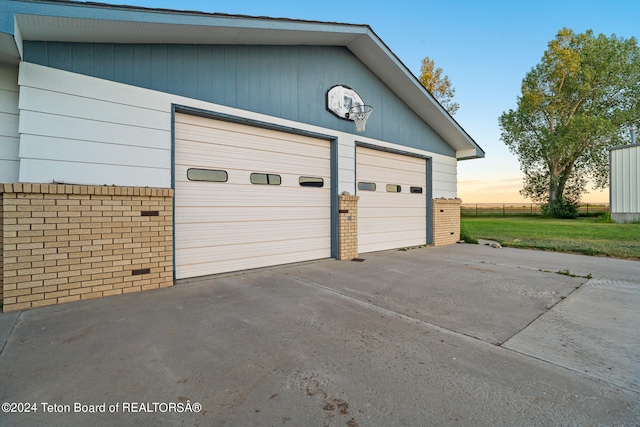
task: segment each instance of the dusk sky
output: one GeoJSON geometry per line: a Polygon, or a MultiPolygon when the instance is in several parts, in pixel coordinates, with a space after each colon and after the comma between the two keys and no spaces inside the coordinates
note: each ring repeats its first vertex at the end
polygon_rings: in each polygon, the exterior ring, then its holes
{"type": "MultiPolygon", "coordinates": [[[[343,1],[329,0],[320,1],[210,0],[140,0],[104,1],[108,3],[160,8],[361,24],[368,24],[414,75],[419,75],[422,58],[429,56],[449,77],[456,90],[455,99],[461,106],[454,118],[486,152],[485,159],[458,162],[458,195],[465,203],[496,202],[519,202],[524,200],[519,194],[523,177],[517,158],[509,152],[500,138],[498,118],[504,111],[515,108],[522,80],[527,72],[539,62],[548,44],[562,27],[567,27],[579,33],[591,28],[596,34],[601,33],[625,38],[640,37],[640,0],[544,0],[494,1],[450,0],[343,1]]],[[[584,202],[609,202],[608,191],[597,190],[583,197],[584,202]]]]}

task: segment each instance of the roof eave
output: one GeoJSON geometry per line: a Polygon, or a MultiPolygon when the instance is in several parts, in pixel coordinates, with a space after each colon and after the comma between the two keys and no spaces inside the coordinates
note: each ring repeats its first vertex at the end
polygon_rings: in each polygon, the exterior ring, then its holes
{"type": "MultiPolygon", "coordinates": [[[[373,31],[368,25],[360,25],[298,20],[162,10],[60,1],[43,1],[42,3],[58,5],[53,14],[51,6],[46,9],[48,14],[32,13],[38,9],[32,6],[38,2],[19,2],[26,6],[22,13],[15,13],[15,31],[17,48],[21,49],[21,40],[39,40],[69,42],[154,43],[288,45],[309,45],[345,46],[375,74],[456,151],[456,158],[463,159],[484,157],[484,151],[421,84],[418,80],[373,31]]],[[[4,56],[16,62],[15,49],[10,46],[4,56]]],[[[0,56],[7,41],[0,37],[0,56]]]]}
{"type": "Polygon", "coordinates": [[[427,90],[421,85],[419,81],[397,57],[390,50],[373,31],[369,29],[368,37],[360,37],[346,46],[383,81],[415,112],[427,123],[456,151],[475,150],[474,156],[465,155],[464,158],[483,158],[485,153],[482,149],[427,90]]]}

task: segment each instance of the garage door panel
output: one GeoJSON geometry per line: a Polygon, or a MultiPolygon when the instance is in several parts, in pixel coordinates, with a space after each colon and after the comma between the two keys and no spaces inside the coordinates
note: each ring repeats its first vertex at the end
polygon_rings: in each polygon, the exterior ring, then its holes
{"type": "MultiPolygon", "coordinates": [[[[425,184],[422,180],[425,176],[424,172],[411,178],[403,177],[402,173],[382,174],[366,177],[362,177],[359,174],[358,182],[372,182],[376,183],[376,193],[386,193],[386,184],[401,185],[403,192],[400,194],[412,194],[408,192],[411,186],[424,188],[425,184]]],[[[399,194],[393,194],[394,197],[403,197],[399,194]]],[[[419,197],[418,195],[414,195],[414,197],[419,197]]],[[[384,197],[383,195],[378,197],[384,197]]]]}
{"type": "MultiPolygon", "coordinates": [[[[314,207],[319,207],[326,211],[325,201],[329,195],[325,193],[315,194],[305,194],[295,199],[279,200],[277,198],[278,193],[272,193],[267,196],[261,195],[251,198],[244,197],[244,195],[236,193],[227,195],[223,201],[215,194],[208,192],[203,192],[201,197],[196,194],[185,196],[182,207],[205,208],[211,207],[230,208],[242,208],[246,209],[251,208],[259,209],[266,208],[281,208],[287,211],[276,212],[277,215],[283,215],[300,214],[304,211],[314,207]],[[301,211],[300,206],[304,206],[301,211]]],[[[217,215],[218,217],[227,212],[221,211],[217,215]]]]}
{"type": "Polygon", "coordinates": [[[251,135],[258,133],[266,138],[276,140],[280,139],[294,141],[309,141],[321,144],[323,141],[314,138],[283,132],[273,129],[267,129],[246,125],[240,125],[236,123],[227,121],[206,118],[185,114],[177,114],[175,119],[177,124],[185,124],[189,126],[180,126],[179,131],[196,133],[203,132],[205,136],[215,135],[221,132],[211,133],[210,130],[225,131],[237,136],[248,134],[251,135]]]}
{"type": "Polygon", "coordinates": [[[237,259],[244,259],[249,263],[257,258],[270,257],[282,257],[282,263],[296,262],[301,258],[292,256],[292,254],[303,253],[312,253],[317,254],[317,258],[321,258],[326,257],[326,247],[321,244],[326,240],[320,237],[315,239],[304,239],[262,242],[252,243],[254,252],[261,254],[259,256],[248,258],[246,252],[246,245],[242,244],[224,244],[224,251],[220,252],[218,258],[212,263],[210,257],[199,248],[187,248],[183,249],[184,254],[186,259],[185,264],[191,263],[194,264],[204,263],[211,264],[218,264],[218,261],[223,261],[237,259]],[[288,260],[295,257],[294,261],[288,260]]]}
{"type": "Polygon", "coordinates": [[[419,239],[414,237],[410,239],[396,239],[393,235],[382,235],[375,238],[368,239],[364,238],[362,243],[359,242],[359,245],[365,245],[367,251],[362,253],[379,251],[416,246],[423,246],[425,243],[425,239],[419,239]]]}
{"type": "Polygon", "coordinates": [[[359,157],[358,163],[370,169],[377,170],[391,170],[413,172],[420,172],[425,168],[424,159],[405,156],[398,154],[380,151],[376,153],[372,153],[374,150],[358,147],[359,157]],[[368,152],[363,150],[369,150],[368,152]]]}
{"type": "Polygon", "coordinates": [[[421,169],[415,171],[398,169],[378,168],[379,167],[371,168],[366,168],[369,173],[365,174],[363,172],[362,178],[365,179],[369,177],[375,178],[378,180],[391,180],[394,182],[400,180],[417,184],[421,182],[422,176],[424,176],[425,170],[422,170],[427,166],[423,165],[421,169]]]}
{"type": "Polygon", "coordinates": [[[365,242],[366,243],[368,238],[370,243],[374,243],[378,241],[383,244],[388,241],[396,241],[401,242],[398,247],[420,244],[424,244],[425,234],[426,230],[423,228],[409,228],[401,231],[380,229],[375,233],[365,233],[365,242]]]}
{"type": "Polygon", "coordinates": [[[407,197],[403,197],[394,193],[389,193],[389,195],[383,193],[380,198],[378,194],[366,193],[363,191],[359,193],[360,197],[365,200],[359,205],[367,208],[378,209],[384,208],[395,209],[417,209],[422,212],[426,202],[426,197],[419,195],[413,195],[407,194],[407,197]]]}
{"type": "MultiPolygon", "coordinates": [[[[246,191],[258,196],[263,195],[267,196],[274,195],[278,196],[280,192],[291,190],[281,190],[284,188],[300,188],[299,178],[303,176],[322,178],[324,182],[322,187],[308,187],[300,189],[301,194],[312,196],[318,194],[327,195],[323,193],[330,191],[331,181],[329,177],[319,173],[303,173],[294,175],[277,173],[281,178],[281,185],[270,186],[251,184],[250,179],[251,173],[273,173],[272,171],[254,170],[237,171],[226,169],[227,175],[227,182],[221,182],[190,181],[186,179],[180,180],[176,179],[176,183],[183,183],[184,190],[185,194],[202,192],[219,192],[224,191],[231,192],[230,185],[238,186],[234,190],[246,191]]],[[[221,170],[221,168],[209,167],[203,169],[221,170]]],[[[186,168],[182,174],[186,178],[186,168]]]]}
{"type": "Polygon", "coordinates": [[[216,170],[223,170],[227,172],[227,181],[223,183],[196,181],[189,181],[186,177],[186,168],[182,174],[185,178],[180,180],[176,179],[176,183],[192,183],[189,185],[183,185],[186,191],[192,190],[197,191],[230,191],[229,185],[240,186],[245,186],[239,188],[243,191],[252,191],[257,194],[272,194],[279,191],[280,188],[297,188],[301,187],[299,181],[300,177],[307,177],[322,178],[324,182],[322,187],[307,187],[301,190],[311,194],[321,193],[324,191],[330,191],[331,181],[328,176],[323,175],[324,171],[307,171],[293,175],[287,174],[277,173],[277,170],[271,170],[249,169],[241,171],[235,170],[229,168],[225,169],[220,167],[195,166],[194,168],[216,170]],[[260,173],[275,174],[281,176],[281,184],[268,187],[261,185],[252,184],[250,180],[251,173],[260,173]],[[216,188],[218,186],[224,186],[224,189],[216,188]]]}
{"type": "Polygon", "coordinates": [[[239,125],[233,125],[236,130],[227,130],[221,131],[215,128],[201,128],[197,131],[186,130],[181,127],[176,130],[175,136],[176,140],[196,142],[200,145],[186,147],[192,152],[206,154],[207,147],[214,145],[223,152],[239,150],[240,152],[247,150],[252,152],[257,151],[276,153],[287,155],[299,155],[290,151],[291,142],[301,147],[301,153],[308,153],[312,157],[324,157],[324,146],[326,142],[307,137],[285,134],[281,132],[269,131],[257,128],[249,128],[250,133],[241,133],[237,131],[239,125]],[[262,136],[260,140],[255,139],[256,135],[262,136]]]}
{"type": "Polygon", "coordinates": [[[276,265],[306,261],[312,259],[320,259],[326,257],[322,251],[307,251],[299,250],[299,251],[283,254],[278,254],[272,255],[266,254],[260,257],[248,260],[241,252],[240,257],[233,259],[226,259],[221,262],[212,264],[208,263],[206,259],[196,264],[185,266],[191,273],[193,277],[229,272],[265,267],[276,265]]]}
{"type": "MultiPolygon", "coordinates": [[[[304,260],[305,256],[299,256],[299,254],[312,253],[316,259],[326,257],[325,248],[322,244],[323,238],[309,240],[305,239],[269,242],[259,242],[254,244],[253,251],[261,256],[251,257],[247,257],[245,244],[231,244],[227,243],[224,247],[224,251],[220,252],[214,263],[207,254],[198,248],[187,248],[183,250],[186,259],[185,264],[210,264],[210,268],[219,271],[216,266],[226,261],[239,260],[245,260],[248,269],[258,264],[262,266],[275,264],[264,263],[261,261],[277,258],[281,264],[304,260]]],[[[223,270],[225,265],[221,265],[223,270]]]]}
{"type": "MultiPolygon", "coordinates": [[[[187,167],[176,169],[176,182],[187,182],[187,170],[191,168],[202,169],[223,170],[228,173],[228,183],[250,185],[249,177],[251,173],[268,173],[280,175],[283,179],[283,185],[295,186],[299,186],[299,176],[323,177],[327,182],[328,178],[325,170],[313,164],[308,165],[300,161],[293,161],[290,163],[276,162],[266,165],[263,161],[255,164],[227,159],[218,159],[214,162],[205,162],[200,159],[193,162],[187,167]],[[284,174],[283,171],[287,169],[288,173],[284,174]]],[[[322,160],[328,162],[329,158],[322,160]]]]}
{"type": "Polygon", "coordinates": [[[367,195],[363,196],[361,194],[361,199],[365,197],[365,202],[359,205],[365,208],[365,211],[388,210],[393,210],[400,213],[405,212],[419,212],[422,216],[424,213],[424,208],[426,200],[425,198],[413,198],[409,203],[399,198],[386,202],[380,202],[380,199],[376,201],[367,200],[367,195]]]}
{"type": "Polygon", "coordinates": [[[176,278],[182,278],[322,258],[331,257],[331,211],[330,142],[302,136],[198,117],[176,114],[175,180],[176,278]],[[227,182],[188,181],[186,173],[189,168],[215,169],[227,171],[227,182]],[[252,173],[276,174],[281,177],[281,185],[251,184],[250,177],[252,173]],[[299,186],[300,176],[321,177],[324,181],[322,188],[299,186]]]}
{"type": "Polygon", "coordinates": [[[269,222],[268,226],[270,233],[264,233],[264,223],[257,224],[253,221],[232,221],[224,223],[224,227],[219,227],[218,224],[213,225],[209,223],[195,223],[184,224],[181,228],[183,235],[188,238],[188,245],[183,242],[176,243],[176,248],[198,248],[229,245],[231,241],[235,245],[244,244],[255,244],[265,242],[273,242],[291,240],[296,240],[300,235],[304,235],[306,239],[322,238],[326,236],[326,230],[314,220],[297,222],[293,225],[291,221],[280,220],[269,222]]]}
{"type": "Polygon", "coordinates": [[[390,223],[396,223],[399,221],[408,221],[415,218],[417,220],[424,222],[424,208],[401,208],[379,207],[367,209],[364,206],[364,209],[360,209],[359,216],[360,219],[379,219],[384,220],[390,223]]]}
{"type": "MultiPolygon", "coordinates": [[[[292,153],[289,151],[292,141],[269,141],[269,144],[257,145],[255,140],[247,139],[237,139],[236,142],[226,139],[224,135],[219,135],[216,139],[206,143],[199,142],[203,145],[194,147],[187,147],[186,155],[202,155],[206,157],[213,157],[209,150],[210,146],[215,146],[217,151],[223,156],[227,156],[235,158],[245,153],[268,153],[280,154],[286,157],[295,157],[326,158],[326,151],[325,147],[312,144],[299,143],[300,149],[304,151],[300,153],[292,153]]],[[[176,134],[176,140],[187,142],[198,142],[184,135],[176,134]]]]}
{"type": "MultiPolygon", "coordinates": [[[[424,217],[402,217],[402,227],[398,227],[398,221],[390,218],[391,217],[364,217],[366,218],[359,217],[360,220],[364,219],[366,221],[365,226],[361,231],[362,234],[373,233],[380,231],[402,233],[408,230],[413,230],[417,229],[422,230],[426,230],[426,227],[424,223],[424,217]]],[[[422,234],[419,238],[423,238],[422,234]]]]}
{"type": "Polygon", "coordinates": [[[372,182],[376,184],[376,191],[359,191],[358,236],[359,252],[363,253],[409,246],[422,245],[426,243],[427,220],[426,205],[426,160],[399,154],[358,147],[356,151],[356,173],[358,182],[372,182]],[[401,192],[386,192],[386,184],[401,185],[401,192]],[[423,188],[423,193],[409,193],[412,186],[423,188]]]}
{"type": "MultiPolygon", "coordinates": [[[[277,153],[260,150],[237,151],[233,156],[223,152],[218,155],[208,157],[195,151],[188,155],[176,156],[176,162],[184,161],[185,159],[189,159],[189,167],[196,167],[201,166],[206,167],[213,166],[217,166],[222,169],[263,171],[267,168],[263,159],[267,158],[277,153]]],[[[325,170],[317,164],[318,159],[323,160],[328,160],[328,156],[309,157],[305,156],[280,154],[277,159],[271,159],[269,165],[269,170],[288,170],[291,174],[300,173],[308,173],[308,168],[313,168],[319,172],[325,170]]]]}
{"type": "Polygon", "coordinates": [[[285,211],[278,211],[265,207],[261,209],[247,209],[247,207],[236,206],[230,207],[220,207],[213,205],[206,207],[197,207],[184,209],[179,218],[176,218],[176,227],[180,226],[184,224],[212,222],[210,218],[214,218],[213,224],[241,221],[246,222],[274,219],[293,221],[311,219],[316,219],[326,221],[330,219],[330,214],[326,208],[320,206],[315,209],[307,209],[297,206],[293,206],[285,211]],[[215,213],[210,212],[215,208],[215,213]]]}

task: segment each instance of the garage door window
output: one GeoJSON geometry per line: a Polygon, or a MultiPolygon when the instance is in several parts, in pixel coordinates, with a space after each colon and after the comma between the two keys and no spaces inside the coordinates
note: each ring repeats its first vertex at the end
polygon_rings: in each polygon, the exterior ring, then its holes
{"type": "Polygon", "coordinates": [[[376,189],[376,184],[371,182],[359,182],[358,185],[358,190],[369,191],[375,191],[376,189]]]}
{"type": "Polygon", "coordinates": [[[320,177],[300,177],[299,180],[299,185],[305,187],[316,187],[320,188],[323,187],[324,183],[324,179],[320,177]]]}
{"type": "Polygon", "coordinates": [[[188,180],[193,181],[221,182],[227,182],[228,178],[227,172],[223,170],[200,169],[194,168],[189,168],[187,171],[187,176],[188,180]]]}
{"type": "Polygon", "coordinates": [[[386,191],[389,192],[396,193],[400,193],[401,191],[401,186],[399,185],[391,184],[387,184],[386,187],[386,191]]]}
{"type": "Polygon", "coordinates": [[[423,188],[421,187],[412,186],[411,188],[410,186],[410,193],[418,194],[422,194],[423,192],[423,188]]]}
{"type": "Polygon", "coordinates": [[[250,181],[252,184],[269,185],[281,185],[281,176],[276,174],[252,173],[250,176],[250,181]]]}

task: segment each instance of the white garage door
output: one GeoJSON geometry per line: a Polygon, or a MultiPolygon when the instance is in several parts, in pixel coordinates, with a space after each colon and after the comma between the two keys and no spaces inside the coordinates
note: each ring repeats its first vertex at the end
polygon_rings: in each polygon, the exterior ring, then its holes
{"type": "Polygon", "coordinates": [[[360,196],[358,217],[358,244],[360,253],[426,244],[426,227],[427,223],[426,204],[426,159],[418,158],[361,147],[356,148],[356,169],[357,195],[360,196]]]}
{"type": "Polygon", "coordinates": [[[331,210],[330,141],[183,114],[176,114],[175,125],[175,258],[177,279],[322,258],[331,256],[331,210]]]}

